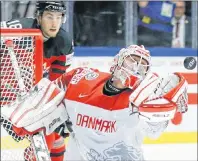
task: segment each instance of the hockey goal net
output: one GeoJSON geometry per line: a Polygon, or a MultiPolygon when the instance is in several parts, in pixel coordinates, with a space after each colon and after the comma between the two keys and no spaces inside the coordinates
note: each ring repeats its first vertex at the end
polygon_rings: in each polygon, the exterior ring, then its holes
{"type": "MultiPolygon", "coordinates": [[[[22,82],[25,90],[27,91],[31,89],[42,77],[43,49],[43,44],[42,35],[40,30],[34,29],[1,29],[0,32],[1,36],[0,61],[0,103],[1,109],[5,104],[9,104],[16,100],[21,94],[20,80],[22,82]],[[16,70],[15,68],[19,68],[21,80],[17,79],[16,70]],[[9,53],[12,52],[12,55],[9,53]]],[[[14,161],[18,160],[22,161],[23,160],[32,161],[33,152],[28,139],[28,136],[24,137],[17,136],[15,132],[12,129],[12,124],[7,120],[1,116],[1,160],[8,161],[14,160],[14,161]]]]}

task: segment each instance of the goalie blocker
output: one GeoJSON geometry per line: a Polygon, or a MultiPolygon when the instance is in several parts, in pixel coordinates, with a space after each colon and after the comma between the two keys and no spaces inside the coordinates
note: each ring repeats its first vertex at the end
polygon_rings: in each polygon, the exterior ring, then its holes
{"type": "Polygon", "coordinates": [[[27,134],[32,135],[42,130],[48,135],[55,131],[57,127],[65,122],[66,110],[64,106],[61,102],[63,100],[64,96],[64,92],[57,88],[55,84],[51,83],[48,79],[44,78],[27,94],[27,95],[22,98],[24,99],[17,100],[13,103],[8,105],[5,105],[2,109],[2,115],[13,123],[13,129],[19,136],[23,136],[27,134]]]}

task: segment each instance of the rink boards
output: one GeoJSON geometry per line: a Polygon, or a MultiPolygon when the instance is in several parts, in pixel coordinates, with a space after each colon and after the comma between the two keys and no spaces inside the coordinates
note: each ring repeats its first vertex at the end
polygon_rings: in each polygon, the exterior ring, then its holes
{"type": "MultiPolygon", "coordinates": [[[[185,57],[153,57],[152,61],[153,67],[152,66],[153,71],[158,73],[159,75],[163,75],[168,72],[182,72],[183,74],[186,78],[189,84],[188,94],[189,98],[189,108],[188,112],[184,114],[182,124],[181,124],[177,126],[170,124],[169,125],[166,131],[162,134],[160,138],[156,140],[151,140],[147,138],[145,139],[144,143],[146,144],[150,144],[173,143],[196,143],[197,141],[197,101],[197,78],[198,74],[196,68],[192,70],[188,70],[184,68],[183,63],[185,57]]],[[[83,57],[77,56],[79,57],[74,57],[73,64],[70,70],[73,68],[81,66],[86,66],[94,68],[98,68],[102,71],[104,71],[108,72],[108,70],[111,64],[112,57],[83,57]]],[[[19,143],[14,142],[7,134],[2,128],[1,130],[1,149],[18,149],[26,147],[28,143],[26,140],[19,143]]],[[[67,142],[67,140],[64,141],[67,142]]]]}

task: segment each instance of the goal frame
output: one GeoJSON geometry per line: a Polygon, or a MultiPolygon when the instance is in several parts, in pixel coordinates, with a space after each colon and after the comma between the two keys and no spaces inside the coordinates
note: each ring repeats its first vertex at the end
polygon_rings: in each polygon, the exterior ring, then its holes
{"type": "Polygon", "coordinates": [[[24,36],[35,36],[35,47],[34,51],[35,57],[35,67],[34,71],[35,75],[35,84],[39,82],[43,76],[43,44],[43,39],[42,32],[38,29],[6,29],[1,28],[0,33],[2,38],[3,37],[11,37],[24,36]]]}
{"type": "MultiPolygon", "coordinates": [[[[33,51],[32,50],[33,55],[33,60],[32,64],[33,66],[33,70],[32,87],[35,85],[42,79],[43,75],[43,59],[44,55],[43,38],[42,32],[38,29],[24,29],[6,28],[7,29],[1,28],[0,33],[1,37],[1,41],[0,43],[4,44],[4,41],[11,40],[17,41],[16,40],[18,36],[20,42],[20,37],[33,37],[33,47],[32,45],[33,51]]],[[[23,157],[23,160],[25,156],[19,155],[15,157],[23,157]]],[[[34,141],[32,135],[31,143],[35,142],[34,141]]],[[[44,134],[45,133],[41,132],[42,136],[44,136],[44,134]]],[[[25,149],[23,149],[24,153],[22,154],[25,154],[25,149]]],[[[38,154],[35,156],[38,157],[38,154]]],[[[1,127],[2,129],[2,124],[1,127]]],[[[2,49],[4,49],[3,47],[2,49]]],[[[17,47],[17,44],[16,45],[17,47]]],[[[30,143],[30,140],[29,141],[30,143]]],[[[20,141],[19,142],[20,144],[20,141]]]]}

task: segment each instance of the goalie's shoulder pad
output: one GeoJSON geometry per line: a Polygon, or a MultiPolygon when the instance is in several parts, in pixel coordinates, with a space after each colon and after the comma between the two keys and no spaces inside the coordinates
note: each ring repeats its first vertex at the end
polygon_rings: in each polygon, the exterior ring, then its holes
{"type": "Polygon", "coordinates": [[[93,80],[97,78],[98,78],[99,74],[99,70],[91,68],[85,67],[81,67],[76,69],[74,74],[73,75],[72,80],[71,78],[70,84],[78,84],[80,81],[85,79],[86,80],[93,80]]]}

